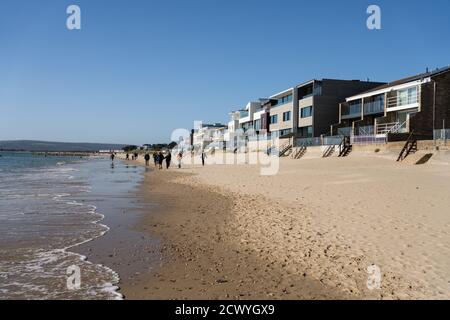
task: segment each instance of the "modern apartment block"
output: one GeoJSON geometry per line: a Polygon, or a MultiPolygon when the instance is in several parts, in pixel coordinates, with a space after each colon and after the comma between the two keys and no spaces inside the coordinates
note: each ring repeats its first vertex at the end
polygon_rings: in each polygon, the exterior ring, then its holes
{"type": "Polygon", "coordinates": [[[280,137],[291,135],[301,138],[317,137],[330,133],[330,126],[335,123],[339,118],[339,104],[346,96],[369,90],[378,86],[384,83],[364,81],[351,80],[320,79],[322,80],[311,80],[272,96],[267,100],[271,101],[270,112],[270,123],[269,130],[272,135],[280,137]]]}
{"type": "Polygon", "coordinates": [[[332,133],[346,135],[379,135],[409,133],[411,132],[424,138],[433,138],[433,129],[444,129],[450,125],[450,67],[447,67],[389,83],[359,94],[346,98],[345,102],[340,104],[339,111],[339,124],[332,126],[332,133]]]}
{"type": "Polygon", "coordinates": [[[253,138],[257,135],[262,134],[261,115],[263,112],[263,110],[261,102],[249,102],[243,110],[233,111],[229,114],[231,119],[228,123],[228,128],[225,133],[223,138],[225,142],[229,144],[228,147],[233,149],[239,145],[237,144],[244,143],[245,138],[253,138]]]}
{"type": "Polygon", "coordinates": [[[223,144],[224,136],[228,126],[218,123],[214,124],[204,124],[198,125],[198,127],[193,130],[192,135],[192,146],[194,150],[204,150],[208,146],[212,144],[216,144],[216,147],[221,147],[223,144]]]}

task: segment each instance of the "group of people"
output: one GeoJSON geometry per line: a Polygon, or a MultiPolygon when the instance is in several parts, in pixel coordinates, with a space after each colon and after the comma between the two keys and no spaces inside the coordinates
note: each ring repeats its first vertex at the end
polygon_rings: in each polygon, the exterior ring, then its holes
{"type": "MultiPolygon", "coordinates": [[[[155,166],[156,167],[158,167],[160,171],[161,170],[163,169],[163,163],[165,159],[166,165],[166,169],[169,169],[171,164],[171,159],[172,157],[170,151],[165,157],[164,155],[161,151],[159,152],[157,152],[153,153],[153,158],[155,166]]],[[[150,155],[147,153],[145,156],[145,160],[146,166],[149,166],[150,155]]]]}
{"type": "MultiPolygon", "coordinates": [[[[138,153],[133,153],[131,159],[133,160],[137,160],[138,158],[138,153]]],[[[126,160],[130,160],[130,157],[128,153],[126,155],[126,160]]]]}
{"type": "MultiPolygon", "coordinates": [[[[154,152],[153,155],[154,165],[161,170],[163,169],[163,163],[165,159],[166,165],[166,169],[169,169],[171,164],[172,158],[172,156],[170,152],[165,156],[164,155],[161,151],[157,152],[154,152]]],[[[177,154],[178,168],[181,168],[182,159],[183,155],[181,151],[177,154]]],[[[149,166],[150,157],[150,153],[146,153],[144,157],[146,166],[149,166]]],[[[139,155],[135,152],[132,156],[132,160],[137,160],[139,155]]],[[[126,160],[130,160],[130,157],[128,153],[126,155],[126,160]]]]}

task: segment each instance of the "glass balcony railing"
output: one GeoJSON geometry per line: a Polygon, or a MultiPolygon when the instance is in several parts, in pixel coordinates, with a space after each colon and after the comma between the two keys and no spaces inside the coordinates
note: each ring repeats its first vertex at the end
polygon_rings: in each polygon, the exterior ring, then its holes
{"type": "Polygon", "coordinates": [[[384,111],[384,101],[382,100],[376,100],[378,101],[366,102],[364,104],[364,114],[366,115],[370,114],[383,113],[384,111]]]}
{"type": "Polygon", "coordinates": [[[288,96],[284,98],[278,99],[277,104],[273,106],[272,107],[272,108],[276,108],[287,104],[292,102],[293,101],[292,96],[291,94],[290,96],[288,96]]]}
{"type": "Polygon", "coordinates": [[[312,93],[308,93],[310,94],[306,94],[302,96],[300,96],[299,100],[305,99],[311,97],[312,97],[316,94],[312,93]]]}
{"type": "Polygon", "coordinates": [[[249,116],[249,112],[247,111],[240,111],[239,114],[240,114],[240,118],[244,118],[249,116]]]}
{"type": "Polygon", "coordinates": [[[357,117],[361,115],[361,103],[357,104],[351,105],[343,105],[341,113],[342,117],[357,117]]]}

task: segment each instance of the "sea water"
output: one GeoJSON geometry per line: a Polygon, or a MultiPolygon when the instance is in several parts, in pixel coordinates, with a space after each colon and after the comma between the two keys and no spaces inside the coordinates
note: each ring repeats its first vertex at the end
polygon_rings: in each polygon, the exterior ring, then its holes
{"type": "Polygon", "coordinates": [[[102,236],[109,230],[108,226],[102,224],[104,214],[97,211],[95,204],[82,198],[92,199],[91,193],[95,193],[90,177],[95,176],[95,181],[103,181],[103,185],[110,183],[115,179],[126,181],[130,184],[137,183],[141,177],[140,170],[126,170],[124,166],[111,166],[111,161],[106,158],[84,158],[44,156],[25,153],[3,153],[0,157],[0,299],[121,299],[121,295],[117,292],[118,274],[107,266],[91,263],[84,256],[71,252],[71,248],[102,236]],[[82,271],[80,286],[74,288],[69,278],[73,275],[73,266],[82,271]]]}

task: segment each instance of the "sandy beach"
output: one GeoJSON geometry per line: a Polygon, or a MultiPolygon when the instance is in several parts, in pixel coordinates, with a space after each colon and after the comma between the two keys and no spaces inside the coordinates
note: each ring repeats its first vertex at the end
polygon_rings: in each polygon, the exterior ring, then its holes
{"type": "MultiPolygon", "coordinates": [[[[179,169],[147,171],[139,193],[146,201],[159,204],[142,217],[135,228],[162,239],[161,262],[158,268],[121,283],[121,292],[129,299],[429,299],[450,299],[450,178],[450,167],[446,161],[433,161],[421,166],[395,162],[389,157],[354,152],[349,158],[307,159],[298,160],[281,159],[279,174],[272,176],[261,176],[258,165],[225,165],[189,166],[179,169]],[[367,284],[369,278],[368,267],[376,265],[381,271],[381,288],[369,290],[367,284]]],[[[442,152],[436,159],[448,159],[448,153],[442,152]]],[[[147,255],[142,250],[142,260],[147,255]]]]}

